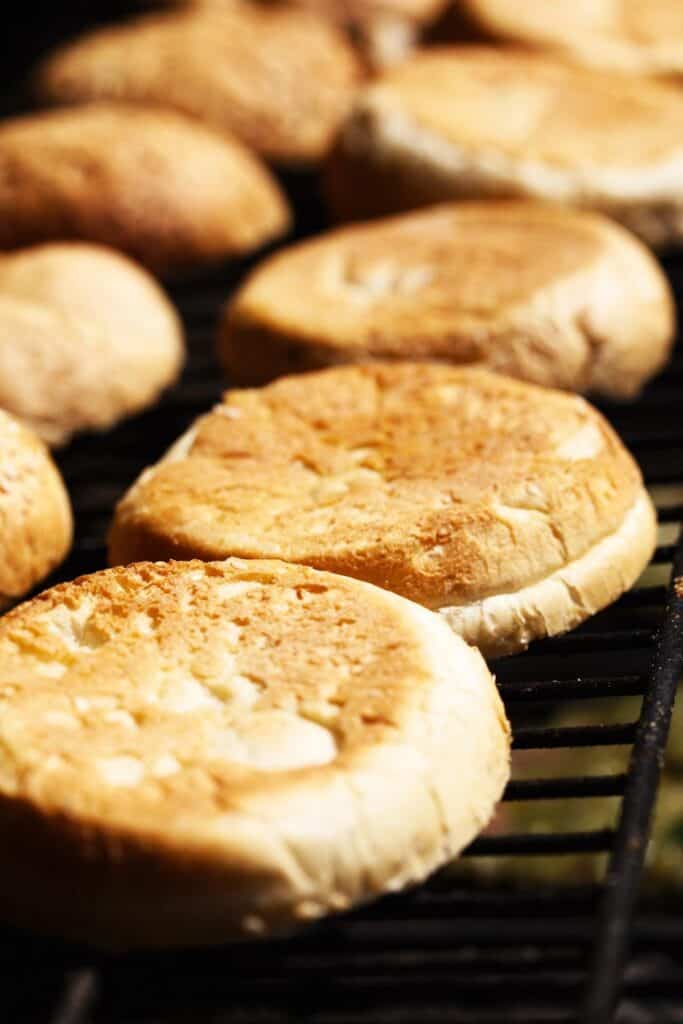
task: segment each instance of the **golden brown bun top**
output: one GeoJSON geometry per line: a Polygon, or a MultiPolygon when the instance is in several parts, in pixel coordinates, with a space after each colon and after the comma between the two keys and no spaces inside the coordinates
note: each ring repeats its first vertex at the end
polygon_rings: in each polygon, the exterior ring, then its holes
{"type": "Polygon", "coordinates": [[[226,308],[221,332],[220,353],[231,383],[259,384],[288,372],[369,358],[430,358],[461,363],[477,363],[534,383],[626,397],[634,394],[665,361],[676,326],[669,283],[650,252],[624,229],[601,215],[531,201],[489,201],[442,204],[423,211],[335,230],[279,251],[257,266],[226,308]]]}
{"type": "Polygon", "coordinates": [[[468,602],[496,593],[506,593],[539,580],[575,559],[619,526],[643,488],[638,468],[606,422],[585,400],[481,371],[425,363],[399,363],[337,368],[283,379],[262,389],[232,392],[179,443],[168,459],[144,474],[118,507],[109,543],[112,563],[192,554],[209,559],[226,555],[277,557],[362,578],[433,607],[468,602]]]}
{"type": "MultiPolygon", "coordinates": [[[[0,795],[19,796],[46,811],[53,810],[153,836],[158,845],[185,838],[185,856],[214,842],[230,846],[230,813],[254,811],[262,799],[265,818],[287,813],[278,800],[308,784],[334,784],[336,774],[373,757],[373,750],[417,730],[431,689],[438,683],[425,635],[430,632],[455,654],[466,647],[424,611],[358,582],[276,562],[231,560],[223,563],[146,563],[105,571],[53,588],[8,614],[0,623],[0,655],[4,671],[0,687],[0,795]]],[[[501,707],[474,672],[461,686],[478,692],[473,701],[495,703],[502,724],[501,707]]],[[[252,838],[251,855],[256,861],[265,853],[252,838]]]]}
{"type": "Polygon", "coordinates": [[[72,518],[69,500],[63,481],[43,443],[33,432],[4,411],[0,411],[0,607],[23,595],[61,562],[70,547],[72,536],[72,518]]]}
{"type": "Polygon", "coordinates": [[[222,8],[144,17],[126,25],[102,29],[58,51],[38,71],[38,90],[43,97],[62,103],[96,99],[118,99],[164,105],[198,118],[218,130],[232,132],[265,157],[282,163],[314,162],[322,157],[349,105],[361,72],[357,60],[343,34],[325,20],[293,7],[265,7],[234,2],[222,8]]]}
{"type": "MultiPolygon", "coordinates": [[[[383,15],[392,15],[404,18],[417,24],[428,22],[445,6],[445,0],[291,0],[295,6],[305,8],[340,24],[359,24],[383,15]]],[[[234,0],[194,0],[195,6],[223,6],[234,0]]],[[[292,6],[283,0],[254,0],[265,6],[292,6]]]]}
{"type": "Polygon", "coordinates": [[[455,11],[464,17],[468,28],[492,39],[566,52],[575,60],[598,67],[634,72],[667,75],[676,75],[683,72],[683,5],[678,0],[532,0],[458,0],[455,11]]]}
{"type": "MultiPolygon", "coordinates": [[[[598,216],[532,203],[490,202],[439,205],[420,212],[343,228],[278,252],[256,270],[238,294],[233,307],[235,315],[247,317],[251,311],[266,319],[268,307],[279,320],[290,321],[313,338],[326,328],[342,336],[346,346],[364,348],[380,342],[383,354],[399,355],[417,343],[427,327],[425,320],[431,309],[436,317],[446,305],[474,327],[477,321],[488,320],[504,309],[517,306],[559,278],[577,273],[600,258],[611,224],[598,216]],[[378,332],[366,334],[353,329],[371,317],[378,332]]],[[[441,338],[445,351],[449,339],[441,338]]]]}
{"type": "Polygon", "coordinates": [[[149,402],[178,373],[183,359],[183,341],[181,323],[171,303],[151,275],[121,254],[99,246],[73,242],[36,246],[0,256],[0,405],[28,423],[50,444],[63,444],[75,430],[108,426],[113,420],[149,402]]]}
{"type": "Polygon", "coordinates": [[[121,248],[160,272],[227,257],[256,247],[288,226],[288,211],[283,197],[266,167],[237,140],[219,136],[175,112],[108,103],[94,103],[78,108],[36,113],[0,123],[0,248],[15,248],[41,241],[81,238],[121,248]]]}
{"type": "Polygon", "coordinates": [[[626,168],[639,167],[680,156],[683,145],[683,99],[676,88],[647,79],[575,66],[551,56],[474,46],[429,48],[391,71],[360,95],[359,110],[369,107],[389,117],[396,110],[420,128],[462,148],[465,153],[491,148],[493,154],[547,164],[555,167],[626,168]]]}
{"type": "MultiPolygon", "coordinates": [[[[433,22],[446,6],[449,0],[251,0],[256,6],[297,8],[308,11],[340,27],[348,33],[368,72],[378,72],[403,60],[417,45],[420,29],[433,22]]],[[[225,9],[233,0],[187,0],[200,8],[225,9]]]]}
{"type": "MultiPolygon", "coordinates": [[[[294,0],[296,6],[308,9],[330,20],[343,25],[360,26],[383,19],[402,19],[417,26],[427,24],[435,18],[446,5],[446,0],[294,0]]],[[[265,4],[277,5],[280,0],[260,0],[265,4]]],[[[221,0],[205,0],[205,2],[221,2],[221,0]]]]}

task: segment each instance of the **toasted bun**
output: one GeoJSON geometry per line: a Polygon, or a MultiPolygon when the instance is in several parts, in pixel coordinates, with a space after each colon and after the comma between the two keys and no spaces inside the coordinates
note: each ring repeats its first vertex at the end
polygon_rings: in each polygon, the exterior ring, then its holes
{"type": "Polygon", "coordinates": [[[570,562],[545,578],[513,592],[488,597],[476,603],[440,607],[440,612],[455,632],[472,644],[483,648],[489,657],[497,657],[523,649],[534,639],[565,633],[608,605],[636,581],[649,561],[656,543],[657,516],[648,494],[643,489],[617,529],[589,549],[586,554],[570,562]]]}
{"type": "Polygon", "coordinates": [[[158,272],[177,271],[243,254],[282,234],[288,227],[289,217],[284,198],[266,168],[238,142],[222,138],[179,114],[115,104],[95,104],[76,109],[34,114],[0,123],[0,249],[12,249],[39,242],[74,238],[107,244],[125,251],[158,272]]]}
{"type": "MultiPolygon", "coordinates": [[[[371,70],[377,71],[391,66],[406,58],[419,42],[421,31],[432,23],[448,7],[448,0],[293,0],[297,6],[306,8],[345,27],[371,70]]],[[[203,0],[204,3],[223,3],[227,0],[203,0]]],[[[276,3],[279,0],[261,0],[276,3]]]]}
{"type": "MultiPolygon", "coordinates": [[[[307,9],[337,24],[359,24],[378,15],[396,15],[416,24],[424,24],[430,22],[445,6],[446,0],[288,0],[289,5],[307,9]]],[[[235,0],[181,0],[186,6],[224,8],[235,0]]],[[[253,0],[264,7],[276,7],[281,4],[281,0],[253,0]]]]}
{"type": "Polygon", "coordinates": [[[683,74],[683,8],[678,0],[555,0],[549,3],[531,0],[457,0],[444,20],[443,32],[452,38],[464,37],[556,51],[569,57],[575,62],[599,68],[669,77],[678,80],[683,74]]]}
{"type": "Polygon", "coordinates": [[[328,22],[296,8],[232,2],[200,13],[186,12],[148,16],[125,25],[98,30],[59,51],[38,70],[37,87],[42,99],[67,103],[109,99],[158,104],[197,118],[216,129],[233,133],[268,159],[284,163],[314,163],[324,155],[341,120],[347,112],[361,71],[358,62],[343,34],[328,22]]]}
{"type": "MultiPolygon", "coordinates": [[[[392,65],[405,58],[418,42],[421,28],[431,24],[447,7],[448,0],[288,0],[288,8],[293,6],[306,10],[339,26],[346,31],[369,69],[378,70],[392,65]]],[[[235,0],[176,0],[187,7],[223,9],[235,0]]],[[[253,0],[265,7],[276,7],[281,4],[281,0],[253,0]]]]}
{"type": "Polygon", "coordinates": [[[182,327],[174,309],[154,280],[142,269],[113,251],[78,243],[55,243],[0,257],[0,406],[20,417],[50,444],[64,444],[74,432],[85,429],[105,429],[127,414],[145,408],[178,375],[183,357],[182,327]]]}
{"type": "MultiPolygon", "coordinates": [[[[444,19],[443,31],[446,31],[448,0],[287,0],[287,9],[298,8],[330,23],[346,34],[359,57],[362,70],[374,72],[382,70],[406,58],[418,44],[422,30],[431,25],[442,15],[444,19]]],[[[236,0],[159,0],[164,6],[200,10],[221,11],[234,4],[236,0]]],[[[282,7],[282,0],[251,0],[252,5],[266,9],[282,7]]]]}
{"type": "Polygon", "coordinates": [[[68,496],[61,477],[41,440],[7,413],[0,411],[0,608],[22,596],[59,564],[67,554],[72,541],[72,517],[68,496]]]}
{"type": "Polygon", "coordinates": [[[467,46],[426,50],[396,68],[361,93],[329,159],[326,187],[334,211],[342,217],[355,219],[408,209],[447,199],[468,198],[535,198],[599,210],[624,223],[649,243],[660,245],[683,240],[683,103],[677,89],[651,80],[574,66],[559,59],[526,53],[467,46]]]}
{"type": "MultiPolygon", "coordinates": [[[[432,22],[446,8],[447,0],[289,0],[297,6],[311,11],[344,28],[357,48],[369,70],[380,71],[405,59],[418,44],[421,30],[432,22]]],[[[226,0],[203,0],[204,3],[224,3],[226,0]]],[[[277,3],[279,0],[261,0],[265,3],[277,3]]]]}
{"type": "Polygon", "coordinates": [[[231,382],[253,384],[299,370],[372,358],[428,358],[457,363],[482,363],[492,369],[544,385],[601,392],[616,397],[632,396],[665,363],[676,327],[672,297],[665,277],[648,251],[622,228],[597,215],[524,202],[457,203],[336,231],[281,251],[258,267],[226,308],[219,340],[219,354],[231,382]]]}
{"type": "MultiPolygon", "coordinates": [[[[399,363],[339,368],[283,379],[261,390],[229,392],[220,406],[197,423],[156,467],[146,470],[118,506],[110,538],[112,563],[171,557],[275,557],[367,580],[445,613],[451,623],[493,597],[517,609],[521,590],[548,580],[583,558],[582,587],[591,587],[591,601],[580,601],[567,587],[565,597],[573,624],[611,601],[632,584],[654,549],[654,517],[637,466],[604,419],[582,399],[477,370],[422,363],[399,363]],[[621,558],[606,578],[598,545],[625,528],[634,509],[648,509],[639,515],[640,539],[636,553],[617,547],[621,558]]],[[[476,641],[485,651],[501,649],[505,628],[511,648],[523,645],[561,617],[536,604],[527,629],[505,624],[501,612],[490,623],[484,615],[476,630],[476,641]]],[[[555,587],[547,600],[558,601],[555,587]]]]}
{"type": "Polygon", "coordinates": [[[496,687],[482,659],[430,612],[364,583],[277,562],[233,560],[221,563],[149,563],[102,572],[50,590],[0,621],[3,679],[0,685],[0,824],[11,841],[0,844],[0,917],[21,925],[113,947],[189,945],[278,932],[422,879],[465,846],[488,821],[508,776],[509,732],[496,687]]]}

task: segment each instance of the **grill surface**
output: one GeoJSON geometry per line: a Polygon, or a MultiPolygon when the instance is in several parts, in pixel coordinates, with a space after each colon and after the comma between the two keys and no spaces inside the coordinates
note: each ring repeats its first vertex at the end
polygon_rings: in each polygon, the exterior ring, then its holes
{"type": "MultiPolygon", "coordinates": [[[[609,884],[587,887],[475,888],[441,874],[421,888],[319,926],[297,939],[253,947],[108,959],[78,949],[6,934],[0,938],[0,957],[10,982],[4,996],[15,1009],[7,1020],[78,1024],[171,1024],[178,1022],[307,1022],[319,1024],[450,1021],[606,1021],[619,981],[672,696],[683,666],[680,599],[672,589],[665,618],[666,585],[657,583],[637,589],[569,635],[535,644],[528,653],[498,662],[494,667],[515,729],[515,749],[586,747],[585,776],[514,780],[508,786],[506,800],[570,799],[625,795],[620,827],[586,832],[572,830],[570,812],[563,833],[489,836],[474,843],[468,855],[560,856],[575,852],[612,854],[609,884]],[[640,720],[604,725],[598,710],[590,725],[550,727],[543,724],[549,708],[575,701],[587,709],[595,699],[646,694],[640,720]],[[595,746],[635,743],[629,773],[602,775],[590,772],[595,746]]],[[[173,292],[185,318],[191,356],[182,383],[156,408],[103,437],[81,438],[59,457],[76,510],[77,541],[58,578],[63,580],[105,565],[104,536],[115,500],[144,466],[158,457],[187,424],[218,397],[223,387],[213,360],[213,337],[218,306],[245,268],[213,281],[186,285],[173,292]]],[[[636,455],[658,501],[664,537],[672,537],[683,514],[683,430],[679,412],[683,398],[683,354],[679,351],[671,366],[637,404],[604,409],[636,455]]],[[[618,1019],[626,1021],[682,1019],[683,966],[680,952],[683,922],[672,910],[650,906],[636,917],[618,1019]]],[[[654,572],[666,577],[674,549],[667,541],[657,549],[654,572]]],[[[679,552],[676,576],[683,576],[683,553],[679,552]]]]}
{"type": "MultiPolygon", "coordinates": [[[[606,1024],[617,1001],[616,1020],[627,1023],[683,1021],[683,915],[672,899],[648,900],[631,921],[675,685],[683,670],[683,586],[666,590],[683,506],[683,352],[680,344],[669,368],[636,403],[602,408],[639,461],[659,509],[661,541],[645,584],[567,636],[535,644],[526,654],[498,662],[494,667],[513,724],[516,749],[585,747],[585,775],[512,779],[505,800],[568,800],[614,797],[622,806],[618,822],[590,832],[572,829],[572,804],[568,803],[565,832],[490,835],[472,844],[468,856],[560,857],[575,853],[604,857],[608,867],[603,884],[493,888],[466,884],[443,872],[421,888],[320,925],[290,941],[203,951],[110,958],[70,946],[0,931],[1,1021],[43,1024],[403,1024],[579,1021],[606,1024]],[[604,775],[590,771],[595,748],[605,745],[633,746],[627,773],[604,775]],[[637,720],[604,724],[604,699],[645,696],[637,720]],[[590,714],[590,724],[548,727],[548,711],[573,705],[590,714]]],[[[213,357],[213,338],[219,306],[248,268],[244,265],[172,290],[186,324],[190,357],[182,382],[158,407],[103,437],[83,437],[58,457],[74,503],[78,531],[73,553],[52,582],[104,567],[104,537],[115,501],[144,466],[157,459],[189,422],[220,396],[222,385],[213,357]]],[[[300,211],[299,235],[322,227],[320,208],[308,179],[292,177],[286,183],[300,211]]],[[[678,294],[683,296],[683,257],[666,265],[678,294]]],[[[683,579],[683,547],[676,556],[675,576],[683,579]]]]}

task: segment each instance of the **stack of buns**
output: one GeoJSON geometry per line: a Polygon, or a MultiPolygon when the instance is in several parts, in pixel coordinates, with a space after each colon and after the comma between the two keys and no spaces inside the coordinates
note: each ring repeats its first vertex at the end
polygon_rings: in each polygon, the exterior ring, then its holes
{"type": "Polygon", "coordinates": [[[418,30],[444,7],[437,2],[292,3],[204,0],[91,34],[47,57],[34,75],[35,96],[54,107],[0,123],[0,538],[3,549],[0,599],[5,605],[24,595],[65,557],[73,531],[68,496],[43,443],[63,445],[79,430],[101,430],[155,402],[180,373],[184,354],[181,321],[157,281],[243,258],[286,234],[293,222],[282,170],[320,174],[332,214],[355,223],[281,250],[254,268],[221,312],[217,357],[235,388],[138,477],[116,507],[109,536],[109,568],[47,590],[0,619],[0,827],[0,918],[21,926],[114,948],[198,944],[275,934],[421,880],[452,858],[489,823],[509,775],[510,729],[486,661],[575,627],[635,584],[655,549],[656,513],[634,460],[604,417],[580,393],[631,400],[666,363],[676,328],[671,288],[649,248],[683,240],[683,92],[644,73],[675,79],[678,51],[660,38],[637,44],[627,31],[570,13],[563,38],[534,5],[468,0],[439,27],[458,42],[405,55],[418,30]],[[362,57],[346,31],[365,40],[362,57]]]}

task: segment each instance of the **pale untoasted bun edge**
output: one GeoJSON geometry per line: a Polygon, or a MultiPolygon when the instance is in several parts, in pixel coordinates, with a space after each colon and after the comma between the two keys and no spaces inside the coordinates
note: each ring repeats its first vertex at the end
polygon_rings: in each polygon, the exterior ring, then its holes
{"type": "Polygon", "coordinates": [[[486,657],[496,657],[522,650],[533,640],[565,633],[610,604],[634,584],[650,559],[656,543],[657,518],[651,499],[643,487],[618,529],[590,548],[584,555],[542,580],[512,593],[493,595],[473,604],[462,606],[442,606],[437,610],[453,630],[470,644],[477,646],[486,657]]]}
{"type": "Polygon", "coordinates": [[[368,587],[399,612],[408,630],[421,637],[429,683],[424,688],[424,700],[400,732],[341,767],[333,764],[312,774],[293,773],[286,786],[269,795],[235,797],[234,808],[215,819],[178,830],[171,821],[164,831],[127,831],[123,823],[77,817],[15,797],[0,797],[0,827],[13,841],[0,844],[0,918],[17,926],[113,949],[201,945],[288,932],[316,918],[420,881],[458,853],[488,822],[509,775],[509,728],[495,684],[480,654],[454,635],[437,615],[406,600],[356,580],[361,591],[368,587]]]}
{"type": "Polygon", "coordinates": [[[406,210],[446,200],[500,198],[535,199],[599,211],[620,222],[649,245],[659,247],[683,241],[683,190],[680,185],[683,168],[683,150],[672,142],[669,156],[637,167],[580,166],[565,167],[485,148],[463,146],[422,126],[407,113],[385,102],[380,83],[363,94],[343,127],[329,159],[324,181],[326,197],[334,215],[342,220],[357,220],[406,210]],[[365,187],[360,191],[358,179],[361,172],[365,187]]]}

